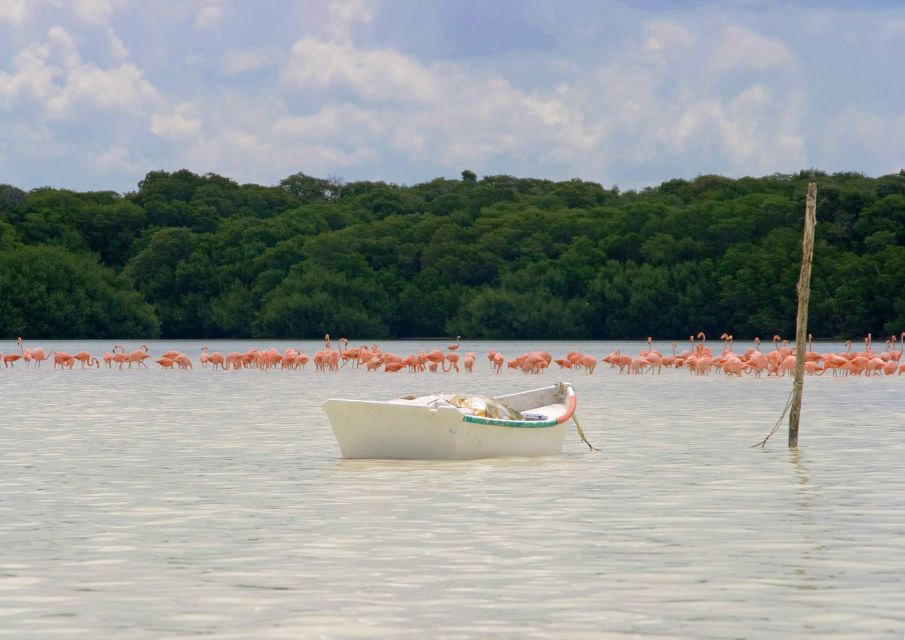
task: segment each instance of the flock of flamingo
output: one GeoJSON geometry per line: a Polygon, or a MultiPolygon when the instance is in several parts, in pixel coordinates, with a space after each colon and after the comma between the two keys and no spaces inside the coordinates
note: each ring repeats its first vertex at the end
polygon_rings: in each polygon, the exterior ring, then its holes
{"type": "MultiPolygon", "coordinates": [[[[335,350],[327,333],[324,349],[311,356],[289,347],[281,353],[275,348],[260,350],[253,348],[245,352],[211,353],[206,346],[201,349],[199,366],[226,371],[253,368],[264,370],[275,368],[294,370],[303,369],[311,360],[317,371],[336,371],[348,365],[354,368],[365,367],[367,371],[460,372],[460,336],[445,351],[440,349],[403,356],[383,351],[377,345],[349,348],[347,338],[340,338],[335,350]]],[[[722,346],[717,356],[707,345],[705,333],[689,337],[690,347],[676,354],[677,342],[672,342],[672,353],[666,355],[652,348],[652,337],[647,340],[648,347],[635,355],[614,351],[599,360],[625,374],[660,374],[663,368],[686,369],[694,375],[717,373],[740,377],[745,374],[776,376],[793,375],[796,363],[795,350],[777,336],[773,338],[774,350],[761,352],[759,338],[754,339],[753,346],[740,353],[733,351],[733,336],[726,334],[721,335],[722,346]]],[[[153,359],[146,344],[128,353],[122,345],[116,345],[99,358],[85,351],[72,354],[62,351],[46,353],[42,347],[26,348],[21,337],[18,341],[19,353],[0,354],[5,368],[13,368],[20,359],[27,366],[40,367],[45,360],[53,360],[53,368],[73,369],[77,361],[84,368],[105,366],[111,368],[148,368],[146,361],[151,359],[163,369],[193,369],[193,361],[187,354],[170,350],[153,359]]],[[[905,373],[905,363],[899,364],[905,339],[903,331],[898,338],[899,350],[896,349],[897,335],[888,338],[882,351],[873,351],[871,333],[865,338],[863,351],[852,351],[852,342],[847,340],[845,352],[814,352],[810,334],[804,356],[804,371],[811,375],[822,375],[829,371],[834,375],[879,376],[905,373]]],[[[504,367],[530,374],[541,374],[553,364],[565,369],[578,369],[592,375],[598,365],[598,358],[575,350],[556,360],[548,351],[527,352],[508,360],[496,349],[486,355],[494,373],[500,374],[504,367]]],[[[467,352],[461,360],[465,373],[474,372],[475,352],[467,352]]]]}

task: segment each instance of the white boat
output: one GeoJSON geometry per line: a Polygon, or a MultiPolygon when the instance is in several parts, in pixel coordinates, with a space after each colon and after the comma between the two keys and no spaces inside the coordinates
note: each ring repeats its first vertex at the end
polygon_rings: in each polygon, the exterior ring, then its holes
{"type": "Polygon", "coordinates": [[[368,401],[344,399],[329,399],[323,404],[343,456],[347,458],[392,459],[473,459],[510,456],[539,456],[560,454],[567,427],[567,421],[575,414],[576,398],[572,384],[559,382],[551,386],[492,398],[454,394],[436,394],[431,396],[398,398],[390,401],[368,401]]]}

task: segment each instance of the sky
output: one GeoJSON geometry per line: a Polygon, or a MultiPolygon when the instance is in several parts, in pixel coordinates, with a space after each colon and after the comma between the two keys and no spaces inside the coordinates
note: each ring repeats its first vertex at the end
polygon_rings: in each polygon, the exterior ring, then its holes
{"type": "Polygon", "coordinates": [[[809,168],[883,175],[905,169],[905,0],[684,1],[674,0],[269,0],[0,0],[0,182],[26,189],[42,187],[130,192],[149,171],[188,169],[199,174],[216,173],[240,182],[272,185],[292,174],[412,185],[439,177],[456,178],[467,168],[480,176],[501,174],[556,180],[579,178],[626,190],[712,173],[733,177],[790,173],[809,168]]]}

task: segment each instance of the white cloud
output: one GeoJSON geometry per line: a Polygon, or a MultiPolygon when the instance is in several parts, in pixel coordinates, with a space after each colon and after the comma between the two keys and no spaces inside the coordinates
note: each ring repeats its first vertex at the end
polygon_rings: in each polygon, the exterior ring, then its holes
{"type": "Polygon", "coordinates": [[[96,153],[89,153],[87,157],[88,166],[94,174],[102,176],[111,174],[134,175],[138,173],[142,168],[140,163],[132,159],[128,148],[124,145],[117,144],[110,147],[103,151],[96,153]]]}
{"type": "Polygon", "coordinates": [[[13,72],[0,71],[0,102],[8,108],[20,101],[31,102],[38,112],[52,119],[64,119],[76,117],[79,109],[108,113],[117,112],[127,115],[145,114],[151,108],[164,102],[161,96],[136,65],[128,63],[109,68],[101,68],[92,62],[83,62],[75,39],[63,27],[55,26],[49,29],[46,42],[30,45],[18,53],[13,59],[13,72]]]}
{"type": "Polygon", "coordinates": [[[155,88],[144,78],[144,74],[135,64],[127,63],[108,69],[101,69],[93,63],[86,63],[70,71],[59,94],[49,102],[49,112],[57,117],[69,117],[73,109],[83,107],[102,112],[119,112],[125,114],[139,114],[145,112],[151,107],[163,100],[155,88]]]}
{"type": "Polygon", "coordinates": [[[189,103],[183,103],[165,114],[156,113],[151,116],[151,130],[155,135],[174,140],[196,135],[203,125],[203,118],[192,114],[198,110],[189,103]]]}
{"type": "Polygon", "coordinates": [[[26,5],[25,0],[0,0],[0,24],[7,22],[16,26],[20,25],[25,21],[26,15],[26,5]]]}
{"type": "Polygon", "coordinates": [[[114,9],[109,0],[72,0],[72,8],[76,16],[86,22],[96,24],[107,24],[112,16],[114,9]]]}
{"type": "Polygon", "coordinates": [[[771,167],[786,168],[800,166],[804,162],[803,143],[798,125],[802,115],[801,110],[795,102],[783,103],[764,86],[757,83],[738,94],[724,109],[717,123],[722,134],[725,154],[736,168],[746,168],[750,171],[769,172],[771,167]]]}
{"type": "Polygon", "coordinates": [[[373,3],[366,0],[332,0],[328,6],[329,20],[328,31],[332,38],[346,41],[350,39],[352,27],[357,23],[367,24],[373,20],[373,3]]]}
{"type": "Polygon", "coordinates": [[[277,56],[273,50],[269,49],[235,49],[226,51],[223,57],[223,67],[226,72],[231,75],[236,75],[257,69],[268,65],[274,62],[277,56]]]}
{"type": "Polygon", "coordinates": [[[799,130],[803,114],[799,99],[780,101],[764,85],[754,84],[728,101],[716,97],[707,97],[682,105],[664,119],[664,124],[657,133],[657,137],[674,154],[715,151],[730,164],[733,170],[751,173],[764,172],[768,173],[801,166],[805,160],[803,139],[799,130]]]}
{"type": "MultiPolygon", "coordinates": [[[[823,105],[809,105],[792,48],[767,31],[677,11],[636,25],[630,38],[605,41],[598,22],[593,54],[582,41],[513,58],[476,55],[465,57],[419,57],[410,51],[429,49],[422,41],[406,40],[406,50],[377,45],[363,46],[353,38],[356,29],[370,23],[382,39],[386,5],[363,0],[305,3],[305,21],[294,45],[278,38],[245,49],[236,41],[201,36],[187,48],[173,47],[174,40],[154,39],[149,52],[140,38],[125,45],[109,23],[127,0],[68,3],[64,0],[0,1],[0,29],[24,21],[0,66],[0,141],[6,158],[25,157],[29,145],[70,157],[87,157],[78,132],[100,124],[106,138],[92,138],[95,153],[82,172],[140,168],[127,149],[140,157],[142,145],[152,140],[155,166],[183,167],[265,182],[300,170],[324,176],[345,171],[403,181],[470,168],[482,173],[527,172],[546,177],[575,175],[623,184],[709,171],[755,174],[810,166],[804,143],[807,135],[822,135],[841,157],[850,149],[868,150],[860,157],[892,159],[904,145],[905,116],[890,116],[895,98],[885,106],[877,97],[876,113],[851,109],[826,126],[845,130],[815,132],[827,116],[813,117],[823,105]],[[11,123],[24,125],[14,137],[11,123]],[[156,67],[139,68],[138,59],[156,67]]],[[[870,39],[891,60],[901,26],[892,20],[846,25],[830,11],[825,32],[835,37],[846,28],[860,34],[858,42],[867,50],[870,39]]],[[[222,23],[229,5],[219,0],[195,0],[166,18],[184,29],[179,38],[222,23]]],[[[149,30],[160,30],[163,10],[129,13],[147,19],[149,30]]],[[[819,143],[807,145],[813,155],[819,143]]]]}
{"type": "MultiPolygon", "coordinates": [[[[304,118],[292,118],[284,104],[274,100],[262,100],[254,96],[226,94],[218,102],[210,115],[209,129],[206,134],[191,138],[179,154],[179,164],[200,172],[212,171],[266,184],[274,181],[274,175],[284,176],[301,170],[318,175],[326,175],[341,168],[355,166],[374,161],[377,157],[376,151],[370,147],[367,140],[354,140],[350,133],[343,139],[310,135],[312,121],[305,123],[304,118]]],[[[331,116],[324,114],[314,118],[314,121],[327,122],[331,116]]]]}
{"type": "Polygon", "coordinates": [[[855,106],[850,106],[841,110],[828,120],[821,134],[822,147],[827,153],[840,156],[839,162],[842,167],[850,164],[849,157],[861,155],[865,153],[876,160],[882,167],[882,171],[893,172],[905,168],[905,161],[902,157],[901,150],[905,145],[905,110],[888,114],[880,114],[855,106]]]}
{"type": "Polygon", "coordinates": [[[274,128],[276,133],[307,140],[316,140],[321,141],[333,139],[352,141],[357,140],[372,140],[386,132],[385,128],[376,115],[351,105],[329,105],[313,114],[302,116],[284,116],[275,121],[274,128]]]}
{"type": "Polygon", "coordinates": [[[673,22],[653,21],[645,25],[645,35],[642,49],[650,53],[671,55],[678,50],[689,48],[697,43],[697,35],[682,25],[673,22]]]}
{"type": "Polygon", "coordinates": [[[583,114],[569,100],[576,97],[565,84],[550,95],[526,93],[501,76],[473,70],[465,65],[443,64],[425,65],[397,51],[386,49],[358,49],[350,43],[306,38],[294,44],[291,60],[281,73],[284,83],[305,93],[318,92],[328,104],[331,96],[352,93],[364,101],[356,109],[345,103],[331,105],[313,116],[283,119],[279,125],[285,129],[292,128],[297,134],[319,138],[319,129],[338,130],[347,119],[359,132],[361,139],[379,147],[389,141],[393,148],[415,161],[454,166],[486,160],[498,154],[513,154],[522,158],[545,157],[574,161],[574,149],[586,149],[598,136],[584,124],[583,114]]]}
{"type": "Polygon", "coordinates": [[[111,55],[116,62],[122,62],[129,57],[129,52],[128,50],[122,41],[115,33],[112,28],[108,28],[106,33],[111,55]]]}
{"type": "Polygon", "coordinates": [[[54,26],[49,29],[47,36],[49,44],[51,48],[49,55],[55,57],[64,68],[69,69],[77,67],[81,62],[81,58],[75,38],[68,33],[65,29],[59,26],[54,26]]]}
{"type": "Polygon", "coordinates": [[[49,66],[47,60],[50,55],[50,47],[46,44],[29,46],[14,57],[13,62],[14,73],[0,71],[0,99],[8,108],[17,101],[24,98],[30,98],[41,101],[56,94],[59,91],[54,78],[60,74],[60,69],[49,66]]]}
{"type": "Polygon", "coordinates": [[[308,37],[295,43],[292,48],[292,57],[280,75],[284,83],[304,90],[321,89],[337,86],[352,90],[366,100],[387,100],[401,102],[410,102],[414,99],[422,102],[433,102],[440,93],[438,69],[430,69],[396,51],[385,49],[359,50],[349,44],[333,41],[327,42],[308,37]]]}
{"type": "Polygon", "coordinates": [[[30,123],[21,121],[4,125],[0,134],[8,147],[16,153],[14,157],[20,160],[43,161],[63,157],[66,153],[65,145],[58,140],[53,131],[44,123],[30,123]]]}
{"type": "Polygon", "coordinates": [[[225,16],[224,10],[219,1],[214,1],[206,4],[199,10],[196,16],[195,23],[197,27],[203,29],[219,25],[223,20],[225,16]]]}
{"type": "Polygon", "coordinates": [[[746,68],[754,70],[761,70],[781,66],[791,66],[795,64],[795,58],[788,46],[778,38],[767,37],[738,25],[733,24],[726,28],[722,38],[714,53],[713,60],[714,68],[721,71],[727,71],[734,68],[746,68]]]}

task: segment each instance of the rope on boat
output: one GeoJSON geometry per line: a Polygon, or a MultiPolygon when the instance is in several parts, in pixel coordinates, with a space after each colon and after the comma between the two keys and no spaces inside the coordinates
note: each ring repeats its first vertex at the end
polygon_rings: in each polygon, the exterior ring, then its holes
{"type": "Polygon", "coordinates": [[[576,423],[577,431],[582,441],[588,446],[590,450],[595,451],[601,451],[593,446],[587,439],[579,423],[575,414],[573,412],[572,416],[572,420],[576,423]]]}
{"type": "Polygon", "coordinates": [[[791,406],[794,393],[794,384],[793,389],[790,394],[782,413],[770,432],[763,440],[751,446],[751,448],[761,446],[763,449],[768,439],[777,432],[786,414],[791,406]]]}

